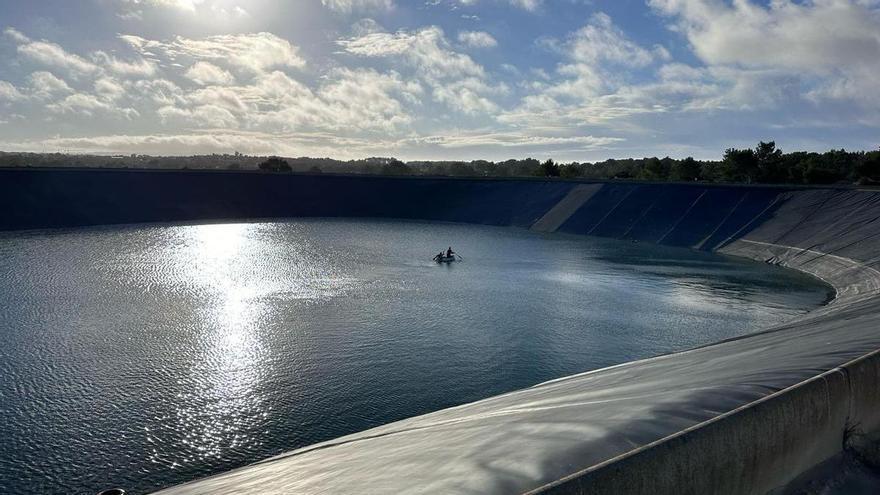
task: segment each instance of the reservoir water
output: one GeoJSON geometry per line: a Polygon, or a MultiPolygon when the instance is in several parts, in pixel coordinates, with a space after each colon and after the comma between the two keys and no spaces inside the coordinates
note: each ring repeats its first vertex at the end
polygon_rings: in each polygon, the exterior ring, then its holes
{"type": "Polygon", "coordinates": [[[282,452],[407,417],[468,402],[570,374],[701,345],[753,331],[807,312],[827,300],[829,288],[817,280],[779,268],[706,253],[592,238],[537,234],[513,228],[365,220],[299,220],[288,222],[243,224],[132,226],[0,234],[0,493],[93,493],[116,485],[138,494],[247,464],[282,452]],[[451,244],[465,261],[437,266],[430,257],[451,244]]]}

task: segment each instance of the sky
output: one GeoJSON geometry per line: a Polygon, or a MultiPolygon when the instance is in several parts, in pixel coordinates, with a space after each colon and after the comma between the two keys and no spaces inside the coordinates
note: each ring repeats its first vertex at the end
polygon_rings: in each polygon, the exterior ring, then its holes
{"type": "Polygon", "coordinates": [[[716,158],[728,147],[752,147],[760,140],[775,140],[783,150],[878,149],[880,139],[880,0],[57,0],[25,1],[0,0],[0,150],[13,151],[179,155],[219,153],[350,158],[375,156],[439,160],[532,158],[580,161],[649,156],[716,158]]]}

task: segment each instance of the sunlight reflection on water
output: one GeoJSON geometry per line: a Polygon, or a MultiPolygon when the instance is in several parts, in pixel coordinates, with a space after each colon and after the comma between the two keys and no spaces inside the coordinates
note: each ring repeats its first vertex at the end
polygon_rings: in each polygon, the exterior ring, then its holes
{"type": "Polygon", "coordinates": [[[8,303],[0,309],[0,326],[6,346],[0,346],[0,448],[6,458],[0,466],[0,488],[17,487],[21,480],[38,480],[44,492],[95,492],[110,480],[137,493],[235,467],[288,450],[399,419],[526,386],[559,376],[719,340],[802,312],[825,299],[824,288],[777,268],[738,263],[705,254],[562,236],[540,236],[521,230],[456,225],[369,221],[315,220],[275,223],[119,227],[0,236],[0,293],[8,303]],[[452,243],[468,261],[441,267],[429,261],[435,251],[452,243]]]}

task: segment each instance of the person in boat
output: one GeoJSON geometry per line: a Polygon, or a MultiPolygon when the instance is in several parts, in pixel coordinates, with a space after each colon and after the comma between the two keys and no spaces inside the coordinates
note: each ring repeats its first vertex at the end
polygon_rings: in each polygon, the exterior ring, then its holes
{"type": "Polygon", "coordinates": [[[446,257],[451,257],[455,254],[450,245],[446,253],[446,257]]]}
{"type": "Polygon", "coordinates": [[[432,259],[435,261],[441,261],[444,255],[443,251],[442,251],[432,259]]]}

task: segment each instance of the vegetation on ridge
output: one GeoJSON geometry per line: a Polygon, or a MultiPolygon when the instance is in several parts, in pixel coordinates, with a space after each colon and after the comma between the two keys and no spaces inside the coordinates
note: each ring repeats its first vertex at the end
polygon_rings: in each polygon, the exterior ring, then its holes
{"type": "Polygon", "coordinates": [[[463,161],[402,161],[392,158],[372,158],[344,161],[327,158],[290,158],[249,156],[236,153],[232,155],[205,155],[185,157],[157,157],[145,155],[110,156],[22,153],[0,153],[0,167],[102,167],[125,168],[258,170],[278,172],[326,173],[342,173],[476,177],[558,177],[576,179],[625,179],[663,181],[696,181],[738,183],[791,184],[880,183],[880,150],[867,152],[859,151],[831,150],[823,153],[807,152],[784,153],[772,142],[761,142],[753,149],[726,149],[722,160],[697,160],[690,157],[682,159],[664,158],[613,159],[597,162],[558,163],[552,160],[541,162],[533,158],[517,159],[495,162],[483,160],[463,161]]]}

